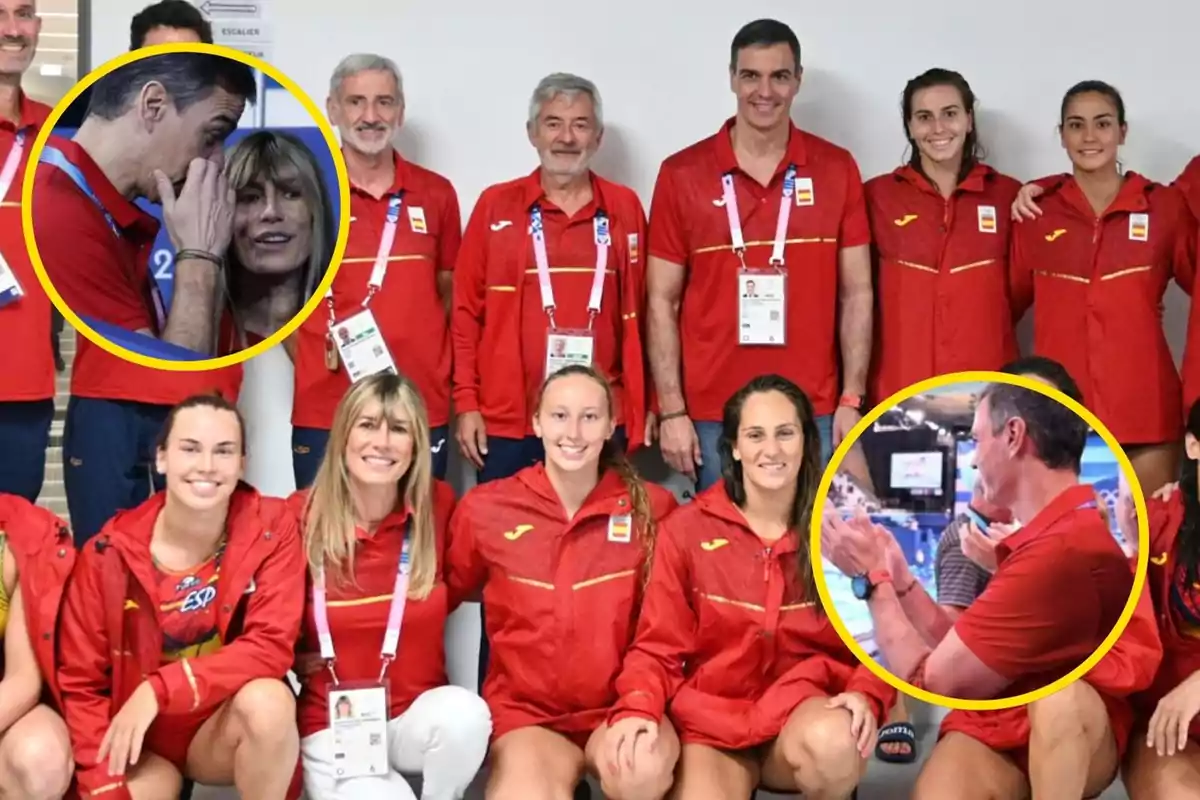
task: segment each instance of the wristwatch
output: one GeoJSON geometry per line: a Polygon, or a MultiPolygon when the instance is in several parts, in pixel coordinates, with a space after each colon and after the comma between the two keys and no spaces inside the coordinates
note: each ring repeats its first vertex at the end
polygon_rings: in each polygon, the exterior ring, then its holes
{"type": "Polygon", "coordinates": [[[866,601],[870,599],[876,587],[883,583],[892,583],[892,575],[886,570],[875,570],[865,573],[861,573],[852,577],[851,585],[854,596],[859,600],[866,601]]]}
{"type": "Polygon", "coordinates": [[[865,415],[868,409],[865,395],[845,393],[839,398],[839,406],[852,408],[862,415],[865,415]]]}

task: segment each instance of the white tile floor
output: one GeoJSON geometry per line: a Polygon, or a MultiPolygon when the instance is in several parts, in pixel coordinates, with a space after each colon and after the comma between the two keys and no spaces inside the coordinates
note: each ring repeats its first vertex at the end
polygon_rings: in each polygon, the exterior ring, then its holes
{"type": "MultiPolygon", "coordinates": [[[[859,800],[908,800],[920,765],[891,765],[873,761],[859,792],[859,800]]],[[[921,708],[921,704],[913,703],[915,723],[920,738],[919,751],[922,756],[927,755],[935,743],[937,721],[941,717],[930,715],[930,707],[921,708]]],[[[221,790],[199,787],[193,796],[194,800],[236,800],[237,794],[231,790],[221,790]]],[[[1102,795],[1100,800],[1128,800],[1128,795],[1118,783],[1102,795]]],[[[467,794],[467,800],[483,800],[482,780],[467,794]]],[[[784,796],[761,792],[758,800],[781,800],[784,796]]],[[[603,800],[598,791],[593,794],[595,800],[603,800]]]]}

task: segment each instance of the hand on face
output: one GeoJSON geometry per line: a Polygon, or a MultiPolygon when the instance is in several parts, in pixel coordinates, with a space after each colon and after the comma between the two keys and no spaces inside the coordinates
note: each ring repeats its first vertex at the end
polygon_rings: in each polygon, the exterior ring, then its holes
{"type": "Polygon", "coordinates": [[[201,158],[191,160],[184,184],[177,196],[170,178],[164,172],[156,170],[154,175],[163,211],[163,218],[173,245],[178,250],[197,250],[220,258],[224,256],[231,239],[236,199],[218,163],[201,158]]]}

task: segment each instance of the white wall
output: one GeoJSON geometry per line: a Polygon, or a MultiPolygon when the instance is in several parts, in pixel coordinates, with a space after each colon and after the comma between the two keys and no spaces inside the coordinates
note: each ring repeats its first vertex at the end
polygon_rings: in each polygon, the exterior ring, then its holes
{"type": "MultiPolygon", "coordinates": [[[[1032,0],[977,4],[861,0],[853,4],[757,0],[735,4],[714,0],[679,3],[612,0],[602,6],[559,7],[467,0],[451,3],[404,3],[390,10],[374,0],[340,0],[336,3],[264,1],[275,38],[273,63],[322,104],[333,66],[350,52],[377,52],[396,59],[405,75],[409,119],[399,144],[406,156],[448,176],[458,189],[465,219],[483,187],[527,172],[537,163],[523,131],[529,95],[539,78],[553,71],[572,71],[596,80],[604,97],[608,131],[597,169],[634,187],[647,203],[661,159],[716,129],[734,109],[726,78],[730,39],[742,24],[758,17],[775,17],[791,24],[801,39],[806,79],[793,114],[798,124],[851,149],[867,177],[898,165],[905,147],[897,103],[906,80],[934,65],[957,69],[969,79],[981,103],[979,125],[993,165],[1021,179],[1070,169],[1055,132],[1062,92],[1079,80],[1098,78],[1115,84],[1125,95],[1131,127],[1123,163],[1159,181],[1170,182],[1200,147],[1200,104],[1194,101],[1194,76],[1200,73],[1200,50],[1194,45],[1200,7],[1175,0],[1146,0],[1133,4],[1032,0]],[[1171,54],[1171,68],[1142,55],[1151,52],[1171,54]]],[[[245,405],[253,428],[251,479],[266,491],[284,493],[292,488],[288,415],[292,387],[286,357],[275,351],[248,365],[245,405]]],[[[126,50],[129,19],[149,0],[104,0],[104,13],[92,13],[91,44],[94,66],[126,50]]],[[[301,106],[280,92],[271,92],[267,108],[268,125],[311,125],[301,106]]],[[[1179,292],[1171,292],[1166,327],[1177,355],[1183,346],[1186,312],[1179,292]]],[[[469,654],[460,650],[451,668],[456,682],[470,682],[475,670],[469,654]]],[[[456,629],[457,650],[471,647],[471,631],[456,629]]]]}

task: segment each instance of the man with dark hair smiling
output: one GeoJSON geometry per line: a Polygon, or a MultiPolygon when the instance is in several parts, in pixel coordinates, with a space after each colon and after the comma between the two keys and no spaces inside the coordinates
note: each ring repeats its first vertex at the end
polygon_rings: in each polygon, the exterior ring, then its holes
{"type": "MultiPolygon", "coordinates": [[[[37,168],[32,200],[35,242],[55,288],[73,312],[207,354],[213,345],[217,276],[230,236],[234,203],[222,175],[223,146],[256,91],[254,72],[241,62],[210,54],[176,53],[142,58],[99,79],[85,121],[71,141],[52,139],[37,168]],[[140,198],[159,203],[176,253],[171,311],[166,314],[148,260],[160,227],[158,221],[135,204],[140,198]]],[[[81,338],[75,360],[64,437],[65,488],[77,543],[87,542],[117,510],[138,505],[153,489],[153,443],[170,407],[192,394],[215,391],[235,400],[241,368],[205,372],[165,372],[128,362],[81,338]]]]}
{"type": "MultiPolygon", "coordinates": [[[[796,127],[790,116],[803,79],[800,42],[790,27],[779,20],[761,19],[742,26],[730,44],[729,85],[736,98],[736,112],[715,134],[669,157],[662,164],[654,190],[649,223],[646,318],[649,361],[661,413],[658,417],[661,451],[667,464],[703,489],[720,480],[719,444],[722,409],[731,385],[741,385],[757,374],[778,371],[803,388],[814,404],[824,461],[866,411],[865,395],[872,340],[873,301],[869,227],[860,172],[853,156],[845,149],[796,127]]],[[[855,447],[842,464],[864,487],[871,484],[862,451],[855,447]]]]}

